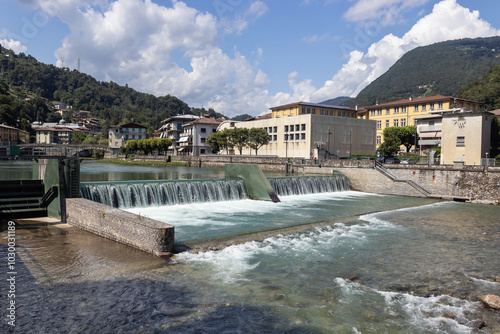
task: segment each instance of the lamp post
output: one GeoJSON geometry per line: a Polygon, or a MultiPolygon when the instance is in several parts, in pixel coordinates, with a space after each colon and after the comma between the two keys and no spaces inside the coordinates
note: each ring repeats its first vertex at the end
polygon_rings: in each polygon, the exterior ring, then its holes
{"type": "Polygon", "coordinates": [[[349,143],[349,158],[351,158],[352,141],[352,128],[349,133],[349,138],[350,136],[349,143]]]}

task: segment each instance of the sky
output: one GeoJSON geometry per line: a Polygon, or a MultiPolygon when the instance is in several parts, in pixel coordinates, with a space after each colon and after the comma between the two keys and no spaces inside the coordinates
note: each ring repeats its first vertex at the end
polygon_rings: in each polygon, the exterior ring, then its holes
{"type": "Polygon", "coordinates": [[[257,115],[268,112],[270,107],[301,101],[317,103],[340,96],[353,96],[385,72],[405,53],[417,47],[453,39],[500,36],[500,1],[496,0],[205,0],[180,1],[176,0],[2,0],[0,6],[0,44],[15,51],[31,55],[41,62],[80,70],[102,81],[113,81],[156,96],[173,95],[194,107],[212,108],[229,117],[244,114],[257,115]]]}

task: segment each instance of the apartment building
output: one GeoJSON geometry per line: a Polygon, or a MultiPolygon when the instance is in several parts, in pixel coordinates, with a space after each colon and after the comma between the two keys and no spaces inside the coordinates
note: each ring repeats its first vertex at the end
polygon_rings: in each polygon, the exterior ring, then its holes
{"type": "Polygon", "coordinates": [[[190,155],[197,156],[207,154],[212,154],[212,151],[210,147],[206,142],[207,137],[212,133],[217,131],[217,129],[223,121],[222,119],[208,118],[201,118],[183,125],[183,131],[180,135],[178,142],[179,147],[177,151],[179,155],[190,155]]]}
{"type": "Polygon", "coordinates": [[[125,147],[127,141],[132,140],[136,140],[147,139],[147,128],[142,125],[134,123],[126,123],[126,124],[110,126],[108,133],[108,147],[112,150],[113,154],[118,154],[120,150],[120,147],[125,147]]]}

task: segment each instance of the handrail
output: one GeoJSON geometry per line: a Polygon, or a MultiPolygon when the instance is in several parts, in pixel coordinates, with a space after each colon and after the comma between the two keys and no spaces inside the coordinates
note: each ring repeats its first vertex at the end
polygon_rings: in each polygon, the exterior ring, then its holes
{"type": "Polygon", "coordinates": [[[397,182],[405,182],[414,188],[422,193],[427,196],[432,194],[431,192],[414,182],[414,181],[406,179],[402,179],[398,178],[383,167],[381,162],[377,161],[375,163],[375,168],[380,172],[390,178],[392,181],[397,182]]]}
{"type": "Polygon", "coordinates": [[[58,188],[57,186],[53,186],[48,189],[48,190],[43,196],[40,200],[40,204],[39,204],[42,208],[47,206],[57,197],[58,193],[58,188]]]}

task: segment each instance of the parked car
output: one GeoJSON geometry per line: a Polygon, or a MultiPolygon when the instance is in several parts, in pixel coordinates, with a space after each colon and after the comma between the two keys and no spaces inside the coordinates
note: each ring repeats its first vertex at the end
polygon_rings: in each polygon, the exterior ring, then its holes
{"type": "Polygon", "coordinates": [[[401,160],[400,164],[416,164],[416,161],[412,159],[408,158],[405,158],[401,160]]]}
{"type": "Polygon", "coordinates": [[[361,160],[376,160],[372,157],[365,157],[361,160]]]}
{"type": "Polygon", "coordinates": [[[397,158],[391,157],[387,158],[385,160],[386,165],[387,164],[399,164],[400,162],[401,161],[397,158]]]}

